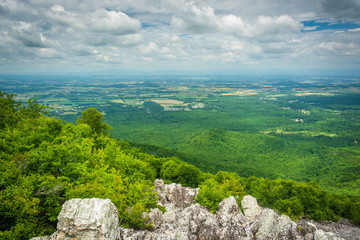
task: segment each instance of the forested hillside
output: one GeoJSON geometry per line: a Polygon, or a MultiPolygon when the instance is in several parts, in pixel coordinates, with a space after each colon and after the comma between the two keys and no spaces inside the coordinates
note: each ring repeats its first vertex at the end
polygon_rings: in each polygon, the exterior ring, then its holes
{"type": "Polygon", "coordinates": [[[258,77],[204,75],[201,79],[190,75],[177,76],[14,76],[0,76],[0,88],[17,94],[16,99],[26,102],[29,98],[37,99],[41,104],[52,107],[48,111],[53,115],[73,124],[86,108],[96,108],[114,129],[110,132],[111,137],[128,141],[143,152],[160,157],[176,157],[197,167],[202,171],[215,174],[219,171],[232,171],[243,177],[257,176],[274,180],[278,178],[290,180],[318,183],[325,190],[335,194],[360,196],[360,120],[360,85],[359,80],[345,77],[337,78],[298,76],[275,76],[258,77]]]}
{"type": "MultiPolygon", "coordinates": [[[[142,152],[125,141],[117,140],[109,136],[110,126],[104,122],[103,115],[94,108],[86,109],[74,124],[49,116],[45,107],[32,100],[28,101],[27,105],[22,105],[14,100],[14,96],[0,92],[0,239],[27,239],[41,235],[48,235],[55,231],[57,217],[65,200],[73,198],[110,198],[119,210],[119,221],[123,226],[140,229],[152,227],[145,225],[141,213],[157,206],[157,196],[153,191],[155,178],[161,178],[169,182],[174,182],[193,187],[201,187],[197,200],[201,204],[206,206],[215,213],[220,200],[232,195],[236,196],[239,203],[245,194],[250,194],[257,198],[262,206],[271,207],[296,219],[301,216],[308,216],[316,220],[323,219],[336,220],[340,217],[347,218],[360,225],[360,197],[334,195],[324,191],[315,183],[307,183],[281,179],[273,180],[255,177],[244,178],[235,173],[221,171],[214,175],[200,171],[197,167],[182,161],[175,157],[158,157],[142,152]]],[[[225,142],[229,135],[215,131],[194,139],[195,147],[198,141],[220,141],[225,142]]]]}

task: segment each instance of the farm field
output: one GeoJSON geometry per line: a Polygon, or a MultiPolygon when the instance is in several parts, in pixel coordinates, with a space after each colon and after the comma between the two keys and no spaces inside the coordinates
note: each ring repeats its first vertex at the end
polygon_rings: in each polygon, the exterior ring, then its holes
{"type": "Polygon", "coordinates": [[[26,102],[29,98],[37,100],[42,104],[48,105],[50,114],[73,123],[85,108],[96,107],[104,116],[107,123],[114,128],[110,133],[113,137],[130,141],[135,146],[157,156],[174,156],[195,165],[205,172],[215,173],[221,170],[231,171],[245,177],[255,176],[273,179],[280,178],[309,182],[314,181],[330,192],[360,196],[360,79],[340,78],[319,78],[303,76],[261,77],[227,76],[204,76],[200,77],[178,76],[135,76],[125,77],[91,76],[0,76],[0,90],[17,94],[17,99],[26,102]]]}

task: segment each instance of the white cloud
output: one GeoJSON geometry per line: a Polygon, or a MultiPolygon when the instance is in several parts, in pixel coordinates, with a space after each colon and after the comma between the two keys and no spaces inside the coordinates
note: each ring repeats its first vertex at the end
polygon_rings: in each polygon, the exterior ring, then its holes
{"type": "Polygon", "coordinates": [[[236,62],[236,55],[232,52],[225,52],[227,53],[223,53],[222,56],[224,62],[236,62]]]}
{"type": "Polygon", "coordinates": [[[157,69],[164,68],[220,68],[226,66],[249,66],[258,68],[276,66],[296,67],[306,65],[316,66],[321,63],[323,67],[328,62],[330,66],[344,66],[351,61],[359,63],[360,33],[358,29],[338,31],[312,31],[304,33],[300,30],[315,30],[315,27],[304,27],[301,22],[305,20],[315,20],[334,21],[338,18],[346,18],[346,12],[356,22],[356,2],[350,0],[342,5],[333,0],[315,1],[309,0],[279,1],[255,0],[125,0],[120,1],[110,0],[89,0],[85,2],[80,0],[0,0],[0,55],[7,58],[0,58],[0,70],[5,68],[10,61],[14,67],[22,68],[26,62],[30,67],[33,61],[45,64],[76,66],[106,67],[106,64],[117,64],[124,67],[157,69]],[[50,58],[60,62],[51,61],[45,62],[50,58]]]}
{"type": "Polygon", "coordinates": [[[103,9],[99,9],[93,12],[87,13],[77,13],[66,11],[64,7],[60,5],[53,5],[50,10],[46,13],[49,18],[57,23],[76,29],[84,31],[117,35],[133,34],[139,31],[141,27],[141,24],[139,20],[130,17],[124,13],[120,11],[107,10],[103,9]]]}
{"type": "Polygon", "coordinates": [[[290,33],[296,33],[300,31],[302,25],[287,15],[282,15],[278,17],[273,17],[259,16],[255,25],[258,29],[261,29],[262,34],[269,34],[290,33]]]}
{"type": "Polygon", "coordinates": [[[230,33],[236,33],[240,35],[247,35],[244,23],[240,17],[230,14],[222,17],[219,21],[220,21],[219,26],[220,24],[220,30],[230,33]]]}
{"type": "Polygon", "coordinates": [[[173,27],[182,31],[188,31],[196,33],[208,32],[212,32],[217,30],[218,26],[218,21],[217,17],[214,12],[214,9],[208,6],[206,7],[200,7],[196,6],[194,2],[188,2],[190,3],[185,3],[184,8],[180,11],[175,13],[172,18],[171,23],[173,27]]]}
{"type": "Polygon", "coordinates": [[[356,28],[354,29],[350,29],[347,31],[354,32],[359,32],[360,30],[360,28],[356,28]]]}
{"type": "Polygon", "coordinates": [[[47,48],[43,48],[41,49],[40,49],[38,53],[40,57],[45,58],[57,58],[61,55],[54,49],[47,48]]]}
{"type": "Polygon", "coordinates": [[[355,56],[359,54],[360,52],[360,50],[358,50],[357,45],[353,43],[344,42],[330,41],[324,41],[326,42],[321,42],[318,46],[319,50],[321,50],[322,54],[327,55],[329,55],[334,54],[338,56],[341,55],[351,55],[355,56]]]}
{"type": "Polygon", "coordinates": [[[139,46],[139,49],[141,53],[146,54],[150,54],[156,51],[157,52],[158,52],[158,48],[157,44],[152,41],[151,41],[147,44],[149,45],[143,45],[139,46]]]}
{"type": "Polygon", "coordinates": [[[318,27],[316,26],[312,26],[310,27],[304,27],[303,30],[308,31],[316,30],[318,27]]]}
{"type": "Polygon", "coordinates": [[[206,7],[197,7],[193,1],[189,3],[185,4],[185,9],[183,9],[172,16],[171,25],[172,26],[179,31],[184,32],[196,33],[196,34],[220,32],[226,34],[234,34],[240,37],[254,38],[258,38],[262,37],[261,41],[274,41],[282,35],[287,34],[299,33],[301,29],[302,25],[300,22],[287,15],[283,15],[275,17],[265,16],[258,16],[255,20],[249,21],[245,21],[239,16],[231,14],[215,14],[214,8],[206,7]]]}
{"type": "Polygon", "coordinates": [[[90,17],[90,20],[88,24],[89,29],[95,32],[102,33],[108,33],[116,35],[120,35],[131,34],[138,32],[141,28],[141,24],[139,20],[130,17],[124,13],[120,12],[113,11],[109,11],[102,9],[95,11],[90,17]]]}

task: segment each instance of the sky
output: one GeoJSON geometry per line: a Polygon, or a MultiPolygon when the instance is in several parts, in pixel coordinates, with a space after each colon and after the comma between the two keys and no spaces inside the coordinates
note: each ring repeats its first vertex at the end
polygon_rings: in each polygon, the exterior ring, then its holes
{"type": "Polygon", "coordinates": [[[227,72],[265,74],[285,73],[290,74],[329,74],[360,75],[360,0],[169,0],[0,0],[0,74],[18,73],[23,74],[35,73],[106,72],[127,71],[152,72],[163,71],[181,73],[196,71],[211,72],[227,72]]]}

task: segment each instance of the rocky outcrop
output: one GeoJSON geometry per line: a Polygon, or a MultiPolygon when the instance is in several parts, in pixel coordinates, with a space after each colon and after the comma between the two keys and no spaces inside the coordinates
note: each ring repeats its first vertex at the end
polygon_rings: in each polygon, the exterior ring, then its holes
{"type": "Polygon", "coordinates": [[[219,209],[215,215],[210,213],[206,208],[196,203],[194,199],[198,191],[197,189],[185,188],[178,184],[165,185],[162,180],[156,180],[155,185],[159,195],[159,204],[164,206],[166,210],[164,213],[158,209],[152,209],[147,215],[154,228],[152,231],[139,231],[118,227],[117,210],[110,200],[96,199],[72,199],[65,203],[59,216],[57,231],[51,236],[43,238],[34,238],[39,240],[82,239],[151,240],[170,240],[174,239],[193,240],[230,240],[234,239],[245,240],[291,239],[308,240],[328,240],[343,239],[337,234],[322,230],[312,223],[303,221],[297,224],[287,216],[278,214],[273,210],[260,207],[257,203],[256,199],[250,196],[245,196],[241,202],[243,213],[234,197],[225,198],[219,205],[219,209]]]}
{"type": "Polygon", "coordinates": [[[247,219],[251,220],[255,220],[255,219],[261,212],[261,208],[258,204],[256,199],[254,197],[250,196],[245,196],[242,201],[241,204],[247,219]]]}
{"type": "MultiPolygon", "coordinates": [[[[337,222],[323,221],[316,222],[311,220],[301,220],[297,223],[302,232],[307,234],[311,233],[317,235],[321,240],[321,235],[325,232],[332,232],[337,235],[342,237],[343,239],[354,240],[360,240],[360,228],[354,226],[349,222],[350,221],[345,219],[341,219],[337,222]]],[[[332,238],[335,239],[337,238],[332,238]]]]}
{"type": "Polygon", "coordinates": [[[168,204],[172,204],[177,208],[185,208],[190,206],[195,203],[195,198],[198,192],[198,189],[194,189],[187,187],[182,187],[181,184],[172,183],[172,184],[165,185],[163,181],[159,179],[158,179],[156,180],[155,181],[155,189],[158,193],[159,197],[159,203],[164,206],[168,204]]]}
{"type": "Polygon", "coordinates": [[[248,233],[243,226],[246,221],[246,217],[242,214],[241,210],[233,196],[223,200],[219,205],[219,209],[216,215],[216,219],[219,226],[219,230],[217,231],[218,239],[241,239],[249,234],[249,230],[248,233]]]}
{"type": "Polygon", "coordinates": [[[75,239],[98,240],[107,240],[118,239],[119,230],[118,217],[118,213],[114,204],[108,199],[101,199],[93,198],[91,199],[72,199],[64,203],[61,211],[58,217],[57,231],[49,237],[37,238],[33,238],[33,240],[66,240],[75,239]]]}

